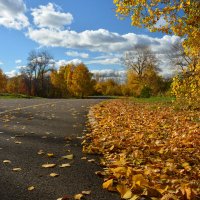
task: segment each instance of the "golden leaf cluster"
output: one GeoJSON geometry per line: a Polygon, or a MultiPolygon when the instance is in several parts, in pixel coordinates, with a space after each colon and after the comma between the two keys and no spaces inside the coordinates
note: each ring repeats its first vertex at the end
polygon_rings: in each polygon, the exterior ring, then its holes
{"type": "Polygon", "coordinates": [[[166,1],[160,0],[118,0],[113,0],[113,2],[116,6],[116,11],[117,15],[121,18],[126,17],[130,17],[132,22],[133,26],[143,27],[147,27],[151,32],[160,31],[167,34],[173,34],[179,36],[183,38],[183,45],[185,53],[193,59],[195,57],[195,69],[190,65],[187,66],[186,76],[184,72],[182,78],[177,76],[174,80],[172,88],[173,92],[177,98],[177,102],[182,105],[186,104],[187,107],[191,107],[191,105],[199,108],[200,102],[200,59],[200,0],[170,0],[166,1]]]}
{"type": "Polygon", "coordinates": [[[200,161],[200,113],[192,111],[176,111],[169,107],[162,105],[157,105],[137,103],[124,100],[114,100],[95,105],[92,109],[93,117],[96,119],[91,128],[91,133],[86,134],[83,148],[83,152],[103,154],[103,158],[101,164],[105,166],[104,170],[105,180],[103,187],[111,191],[118,191],[123,199],[136,199],[140,195],[145,195],[154,199],[166,199],[167,196],[173,196],[177,199],[195,199],[200,193],[200,171],[199,167],[200,161]]]}

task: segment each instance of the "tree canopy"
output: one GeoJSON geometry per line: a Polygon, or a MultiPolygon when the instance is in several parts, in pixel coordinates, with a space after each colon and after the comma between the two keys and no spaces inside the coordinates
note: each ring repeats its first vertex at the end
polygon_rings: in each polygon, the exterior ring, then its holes
{"type": "Polygon", "coordinates": [[[199,108],[200,106],[200,41],[200,0],[112,0],[116,6],[116,10],[117,16],[124,18],[125,17],[130,17],[133,26],[144,27],[148,28],[151,31],[160,31],[167,34],[174,34],[183,38],[183,43],[184,53],[195,61],[195,63],[188,64],[185,71],[183,71],[181,77],[180,75],[174,78],[172,88],[173,92],[177,99],[177,102],[179,102],[185,106],[190,107],[199,108]]]}

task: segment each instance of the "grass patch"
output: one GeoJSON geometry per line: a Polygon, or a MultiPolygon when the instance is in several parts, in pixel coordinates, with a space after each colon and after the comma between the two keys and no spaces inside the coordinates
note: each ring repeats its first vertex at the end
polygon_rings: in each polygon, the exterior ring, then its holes
{"type": "Polygon", "coordinates": [[[173,97],[168,97],[160,96],[156,96],[158,97],[143,98],[135,98],[131,97],[130,100],[131,100],[138,103],[172,103],[173,99],[174,100],[176,99],[173,97]]]}
{"type": "Polygon", "coordinates": [[[0,93],[0,99],[25,99],[36,98],[38,97],[28,96],[30,95],[18,94],[14,94],[4,93],[0,93]]]}

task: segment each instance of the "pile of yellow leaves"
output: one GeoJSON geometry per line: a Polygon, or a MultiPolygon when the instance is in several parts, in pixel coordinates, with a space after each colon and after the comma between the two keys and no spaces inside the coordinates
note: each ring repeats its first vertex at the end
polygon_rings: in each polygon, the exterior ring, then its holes
{"type": "Polygon", "coordinates": [[[89,153],[103,154],[102,164],[104,168],[105,181],[102,187],[112,191],[118,191],[123,199],[135,200],[145,196],[148,199],[160,199],[164,200],[175,199],[196,199],[200,198],[200,113],[192,111],[176,111],[169,107],[158,105],[136,103],[124,100],[111,100],[92,107],[92,116],[95,120],[92,121],[91,133],[86,134],[83,144],[83,151],[89,153]]]}

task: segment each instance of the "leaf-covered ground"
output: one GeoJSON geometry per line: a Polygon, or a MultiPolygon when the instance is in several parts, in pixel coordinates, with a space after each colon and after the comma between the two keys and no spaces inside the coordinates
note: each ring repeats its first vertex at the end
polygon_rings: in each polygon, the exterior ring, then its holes
{"type": "Polygon", "coordinates": [[[101,163],[104,167],[104,171],[96,173],[104,175],[105,179],[103,187],[111,191],[118,191],[123,199],[129,199],[133,200],[142,199],[160,199],[164,200],[185,199],[190,199],[194,200],[200,198],[200,111],[178,111],[174,110],[169,106],[164,106],[157,104],[150,104],[138,103],[122,100],[112,100],[100,104],[93,107],[90,114],[93,118],[90,133],[86,134],[83,144],[83,152],[103,154],[101,163]]]}

